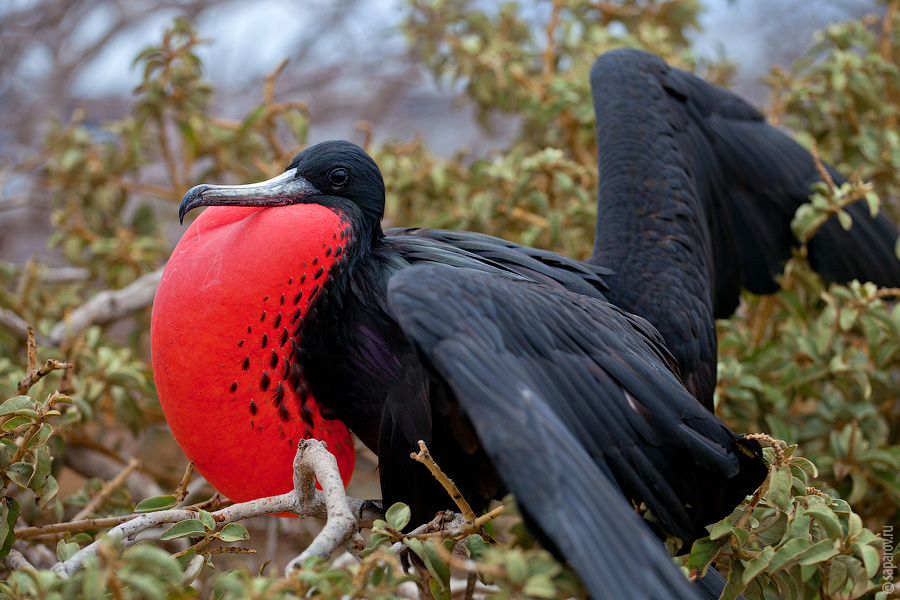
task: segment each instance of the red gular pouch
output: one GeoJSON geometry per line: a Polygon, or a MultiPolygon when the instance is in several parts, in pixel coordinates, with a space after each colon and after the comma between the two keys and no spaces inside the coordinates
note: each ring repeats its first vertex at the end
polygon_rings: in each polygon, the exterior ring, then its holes
{"type": "Polygon", "coordinates": [[[172,432],[183,452],[216,490],[236,502],[285,493],[293,489],[293,464],[298,440],[311,437],[325,441],[336,458],[345,486],[349,480],[356,462],[351,435],[342,421],[324,419],[302,376],[302,369],[291,361],[292,349],[298,340],[299,326],[313,293],[342,252],[340,232],[347,226],[333,210],[312,203],[269,208],[209,207],[190,226],[175,249],[163,273],[154,302],[151,323],[152,364],[161,406],[172,432]]]}

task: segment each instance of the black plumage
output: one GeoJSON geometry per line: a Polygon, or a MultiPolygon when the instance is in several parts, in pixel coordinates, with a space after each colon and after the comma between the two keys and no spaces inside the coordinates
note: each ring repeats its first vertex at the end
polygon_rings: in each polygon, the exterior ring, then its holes
{"type": "MultiPolygon", "coordinates": [[[[716,350],[714,318],[727,318],[737,306],[741,285],[760,295],[777,291],[776,279],[797,243],[789,226],[797,208],[808,199],[810,185],[820,179],[810,154],[789,137],[766,122],[761,114],[740,98],[693,75],[669,66],[660,58],[639,50],[625,49],[605,53],[593,64],[591,80],[596,122],[599,179],[598,210],[594,248],[590,262],[611,268],[617,273],[609,277],[608,301],[646,318],[659,329],[681,367],[688,389],[711,410],[715,384],[716,350]]],[[[847,207],[854,224],[849,232],[842,229],[836,219],[830,219],[808,244],[810,265],[829,281],[846,282],[854,278],[892,287],[900,284],[900,264],[893,252],[898,232],[882,213],[872,219],[864,200],[847,207]]],[[[837,183],[845,180],[828,168],[837,183]]]]}
{"type": "MultiPolygon", "coordinates": [[[[599,206],[594,253],[586,263],[476,233],[410,229],[381,231],[385,187],[376,165],[361,149],[346,142],[328,142],[308,148],[269,187],[237,188],[197,186],[183,198],[180,215],[199,205],[277,206],[313,202],[337,213],[345,225],[333,260],[301,308],[289,367],[293,386],[310,390],[326,416],[343,420],[379,457],[384,499],[409,503],[418,523],[451,504],[425,468],[408,458],[421,438],[477,510],[509,488],[545,541],[573,564],[595,598],[688,598],[697,595],[676,570],[658,542],[631,509],[631,502],[647,504],[667,532],[689,539],[732,508],[765,477],[757,445],[734,435],[696,400],[710,407],[715,374],[714,317],[732,312],[741,280],[753,291],[773,292],[774,277],[793,242],[787,224],[815,174],[809,154],[766,123],[740,99],[639,51],[620,51],[600,57],[591,72],[598,131],[599,206]]],[[[812,265],[832,279],[867,278],[889,285],[900,283],[900,264],[884,249],[897,235],[884,218],[870,219],[858,206],[850,209],[860,226],[848,233],[828,225],[810,245],[812,265]]]]}
{"type": "MultiPolygon", "coordinates": [[[[477,436],[503,482],[514,492],[528,518],[559,553],[570,560],[596,598],[693,597],[650,532],[641,523],[628,499],[642,499],[670,534],[691,539],[702,525],[738,503],[764,476],[756,444],[741,440],[691,396],[674,373],[674,365],[655,329],[645,321],[603,301],[496,274],[474,273],[442,266],[417,266],[398,273],[389,280],[389,302],[400,324],[431,373],[430,387],[447,386],[472,420],[477,436]]],[[[410,408],[389,406],[385,410],[400,413],[410,408]]]]}

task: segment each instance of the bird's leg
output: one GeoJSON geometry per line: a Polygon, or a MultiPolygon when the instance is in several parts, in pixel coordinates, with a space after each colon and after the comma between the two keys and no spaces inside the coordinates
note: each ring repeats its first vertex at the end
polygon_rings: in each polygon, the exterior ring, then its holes
{"type": "Polygon", "coordinates": [[[360,520],[366,520],[368,514],[368,520],[371,521],[378,519],[384,519],[384,511],[383,500],[379,499],[367,499],[361,503],[358,510],[357,517],[360,520]]]}

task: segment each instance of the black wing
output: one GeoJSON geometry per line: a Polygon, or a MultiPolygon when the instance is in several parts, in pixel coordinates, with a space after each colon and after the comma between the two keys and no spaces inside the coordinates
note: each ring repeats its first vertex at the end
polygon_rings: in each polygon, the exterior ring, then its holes
{"type": "Polygon", "coordinates": [[[625,314],[606,302],[511,278],[437,266],[411,267],[392,277],[389,284],[390,308],[435,380],[447,386],[472,423],[481,444],[507,487],[515,494],[526,516],[578,571],[594,598],[696,598],[648,527],[635,515],[630,501],[646,503],[669,533],[692,538],[700,521],[710,522],[729,510],[760,483],[766,474],[752,444],[741,441],[687,392],[671,370],[672,362],[653,327],[642,319],[625,314]]]}
{"type": "MultiPolygon", "coordinates": [[[[689,73],[668,66],[658,56],[635,50],[621,50],[604,54],[595,62],[591,76],[598,119],[605,106],[619,99],[640,96],[643,109],[669,120],[671,157],[653,156],[655,166],[678,164],[690,173],[710,225],[715,269],[714,304],[716,317],[728,317],[738,303],[739,282],[753,293],[773,293],[779,288],[776,280],[797,241],[789,228],[796,209],[808,200],[810,185],[820,179],[810,153],[775,127],[744,100],[689,73]],[[624,71],[628,77],[615,76],[624,71]]],[[[900,285],[900,263],[893,251],[899,232],[882,213],[873,219],[864,200],[847,207],[854,226],[846,232],[835,217],[829,220],[809,243],[809,259],[812,267],[829,281],[842,282],[858,279],[892,287],[900,285]]],[[[839,184],[845,180],[831,169],[831,175],[839,184]]],[[[654,176],[653,170],[633,176],[654,176]]]]}
{"type": "Polygon", "coordinates": [[[403,238],[402,254],[412,263],[424,260],[433,261],[435,248],[448,246],[464,252],[468,255],[505,271],[510,271],[530,279],[556,287],[562,287],[570,291],[594,297],[603,298],[603,292],[608,289],[603,277],[614,273],[609,268],[576,260],[555,252],[526,246],[488,235],[469,231],[413,228],[394,228],[384,231],[387,236],[403,238]]]}

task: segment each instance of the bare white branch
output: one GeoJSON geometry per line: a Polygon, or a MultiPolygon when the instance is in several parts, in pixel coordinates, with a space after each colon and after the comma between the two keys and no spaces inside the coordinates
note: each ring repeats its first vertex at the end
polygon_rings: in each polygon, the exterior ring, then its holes
{"type": "Polygon", "coordinates": [[[76,334],[93,323],[104,324],[124,317],[151,304],[164,269],[160,268],[141,277],[126,287],[116,290],[108,290],[98,293],[85,303],[70,313],[64,321],[55,325],[50,334],[50,340],[53,345],[61,345],[70,334],[76,334]]]}
{"type": "Polygon", "coordinates": [[[359,512],[352,509],[346,495],[334,455],[328,452],[324,444],[318,440],[301,440],[297,455],[294,462],[294,477],[295,491],[305,505],[310,491],[315,492],[314,482],[317,477],[322,489],[326,505],[327,521],[324,527],[307,548],[286,566],[286,576],[297,570],[310,555],[326,558],[338,547],[349,541],[351,552],[365,548],[365,543],[359,533],[359,528],[355,514],[359,512]]]}
{"type": "MultiPolygon", "coordinates": [[[[298,445],[298,452],[295,461],[295,490],[285,494],[232,505],[212,513],[217,525],[221,526],[232,522],[268,514],[290,512],[302,517],[310,516],[329,520],[326,526],[304,553],[292,565],[309,555],[326,556],[348,538],[355,544],[363,544],[358,532],[358,526],[371,527],[375,519],[384,518],[378,511],[368,507],[365,501],[346,496],[335,458],[327,450],[324,443],[318,440],[302,440],[298,445]],[[324,491],[317,491],[314,486],[317,477],[324,491]]],[[[156,526],[196,518],[197,512],[185,509],[174,509],[144,514],[111,529],[104,539],[119,539],[130,545],[139,533],[156,526]]],[[[102,538],[80,550],[67,560],[54,566],[53,571],[68,578],[82,566],[86,558],[97,554],[102,538]]]]}

